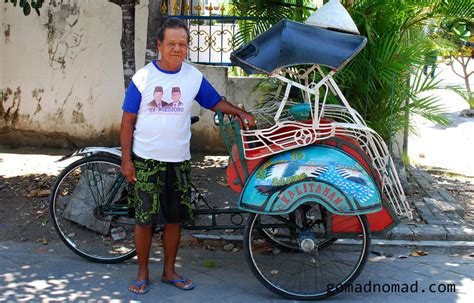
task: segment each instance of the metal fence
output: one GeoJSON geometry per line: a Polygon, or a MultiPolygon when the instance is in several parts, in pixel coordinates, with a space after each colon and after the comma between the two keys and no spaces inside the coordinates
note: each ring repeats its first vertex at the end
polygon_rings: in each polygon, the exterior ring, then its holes
{"type": "Polygon", "coordinates": [[[230,58],[230,53],[239,46],[234,39],[239,35],[240,28],[247,27],[250,23],[255,24],[262,18],[252,17],[238,16],[234,9],[226,9],[225,4],[213,5],[211,1],[206,5],[199,1],[187,0],[189,1],[163,1],[162,12],[170,17],[173,17],[185,20],[189,28],[190,34],[190,41],[188,57],[192,62],[213,65],[222,65],[226,66],[231,65],[230,58]]]}

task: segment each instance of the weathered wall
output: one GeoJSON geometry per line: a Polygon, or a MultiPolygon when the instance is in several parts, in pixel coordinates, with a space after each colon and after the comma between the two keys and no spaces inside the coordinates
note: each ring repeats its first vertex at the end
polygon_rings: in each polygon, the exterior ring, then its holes
{"type": "Polygon", "coordinates": [[[2,28],[9,28],[9,37],[5,36],[3,48],[4,65],[2,69],[4,74],[2,89],[6,92],[2,107],[0,126],[4,138],[11,140],[21,140],[20,134],[26,134],[25,143],[34,144],[36,140],[49,139],[53,144],[54,138],[61,138],[61,145],[73,143],[80,144],[91,139],[111,143],[117,134],[117,124],[120,118],[120,113],[111,109],[119,103],[123,95],[120,45],[121,12],[119,7],[104,1],[71,1],[67,4],[57,5],[52,4],[45,6],[40,17],[34,14],[24,18],[20,9],[8,5],[3,7],[2,28]]]}
{"type": "MultiPolygon", "coordinates": [[[[0,88],[4,93],[0,105],[0,142],[11,145],[56,146],[117,145],[121,114],[121,105],[124,93],[120,42],[121,34],[121,8],[105,0],[86,1],[63,1],[62,6],[52,1],[42,9],[42,14],[38,17],[34,12],[28,17],[23,16],[21,10],[11,5],[1,5],[0,22],[3,36],[0,40],[0,88]]],[[[199,67],[220,92],[234,102],[248,104],[254,103],[258,96],[250,93],[258,79],[227,78],[225,68],[199,67]]],[[[193,146],[197,149],[203,150],[213,149],[217,146],[221,146],[217,128],[212,126],[212,114],[196,105],[192,113],[201,115],[201,122],[193,127],[193,146]]],[[[147,1],[140,1],[136,14],[136,54],[137,68],[143,66],[145,49],[147,14],[147,1]]]]}

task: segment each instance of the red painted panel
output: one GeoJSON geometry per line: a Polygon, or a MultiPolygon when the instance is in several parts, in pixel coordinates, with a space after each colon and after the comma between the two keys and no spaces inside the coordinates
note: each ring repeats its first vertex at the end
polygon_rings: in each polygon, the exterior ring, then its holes
{"type": "MultiPolygon", "coordinates": [[[[238,183],[239,177],[244,178],[243,170],[239,155],[239,151],[237,145],[232,146],[232,154],[231,156],[235,163],[235,167],[231,160],[229,162],[226,173],[227,177],[227,181],[230,188],[239,193],[242,191],[242,184],[238,183]],[[237,171],[236,169],[237,166],[237,171]]],[[[259,158],[261,159],[249,160],[245,160],[247,166],[248,174],[249,176],[262,161],[266,160],[266,158],[259,158]]]]}
{"type": "MultiPolygon", "coordinates": [[[[360,232],[361,230],[358,220],[355,216],[336,215],[332,214],[332,222],[331,231],[335,233],[343,233],[360,232]]],[[[384,206],[380,212],[372,213],[367,215],[371,232],[381,232],[395,222],[389,213],[384,206]]]]}

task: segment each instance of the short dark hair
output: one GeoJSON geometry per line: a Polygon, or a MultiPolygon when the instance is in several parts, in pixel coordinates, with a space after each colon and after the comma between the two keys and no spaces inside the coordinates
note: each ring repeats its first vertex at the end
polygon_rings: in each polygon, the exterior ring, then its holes
{"type": "Polygon", "coordinates": [[[162,27],[158,30],[157,35],[157,39],[161,42],[163,42],[165,30],[171,28],[182,28],[185,30],[188,37],[188,43],[190,38],[189,30],[185,23],[180,19],[174,18],[168,18],[162,25],[162,27]]]}

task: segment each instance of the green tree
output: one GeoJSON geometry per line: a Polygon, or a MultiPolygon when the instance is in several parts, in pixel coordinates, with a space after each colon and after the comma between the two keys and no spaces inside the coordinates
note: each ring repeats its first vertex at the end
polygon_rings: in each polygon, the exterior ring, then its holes
{"type": "MultiPolygon", "coordinates": [[[[425,58],[433,50],[433,41],[425,34],[424,29],[432,19],[443,18],[450,16],[457,17],[472,14],[472,5],[471,0],[362,0],[342,1],[354,20],[362,35],[368,38],[367,45],[343,70],[336,74],[336,78],[349,102],[364,118],[369,126],[378,132],[385,140],[389,140],[396,132],[406,129],[411,131],[410,114],[417,114],[439,124],[448,124],[448,120],[443,114],[443,110],[436,97],[425,93],[442,87],[438,78],[423,77],[421,69],[425,62],[425,58]]],[[[274,81],[270,80],[263,84],[274,91],[274,81]]]]}
{"type": "Polygon", "coordinates": [[[438,79],[424,78],[420,70],[425,63],[425,58],[430,55],[436,42],[443,41],[426,35],[426,28],[433,25],[433,20],[440,20],[472,18],[472,0],[408,0],[402,1],[388,0],[384,1],[368,0],[358,0],[349,7],[349,11],[362,34],[368,38],[368,43],[365,49],[338,75],[345,88],[345,93],[351,103],[358,111],[364,115],[369,125],[387,139],[396,132],[404,128],[411,129],[410,117],[405,113],[418,114],[436,123],[445,124],[449,122],[442,114],[443,110],[440,106],[437,98],[427,95],[425,92],[442,87],[438,79]],[[360,80],[362,74],[365,81],[360,80]]]}
{"type": "Polygon", "coordinates": [[[439,47],[443,56],[448,59],[452,70],[455,74],[463,79],[465,84],[465,90],[461,90],[460,93],[469,103],[471,109],[474,109],[474,98],[470,84],[469,79],[473,72],[469,72],[468,67],[471,59],[474,55],[474,37],[472,33],[474,26],[472,19],[469,19],[457,17],[458,18],[446,18],[440,19],[439,29],[438,33],[443,39],[439,47]],[[460,70],[455,67],[455,65],[460,66],[460,70]]]}
{"type": "Polygon", "coordinates": [[[436,97],[424,93],[440,87],[440,82],[435,78],[423,77],[420,68],[425,62],[425,58],[431,50],[430,42],[423,31],[423,26],[433,13],[433,1],[413,0],[400,1],[396,0],[377,1],[371,0],[360,0],[355,2],[349,7],[349,11],[362,35],[368,38],[367,45],[346,68],[336,75],[347,98],[353,107],[362,114],[369,126],[378,132],[386,141],[396,132],[411,127],[408,113],[417,114],[437,123],[445,124],[449,121],[442,115],[443,110],[436,97]]]}

